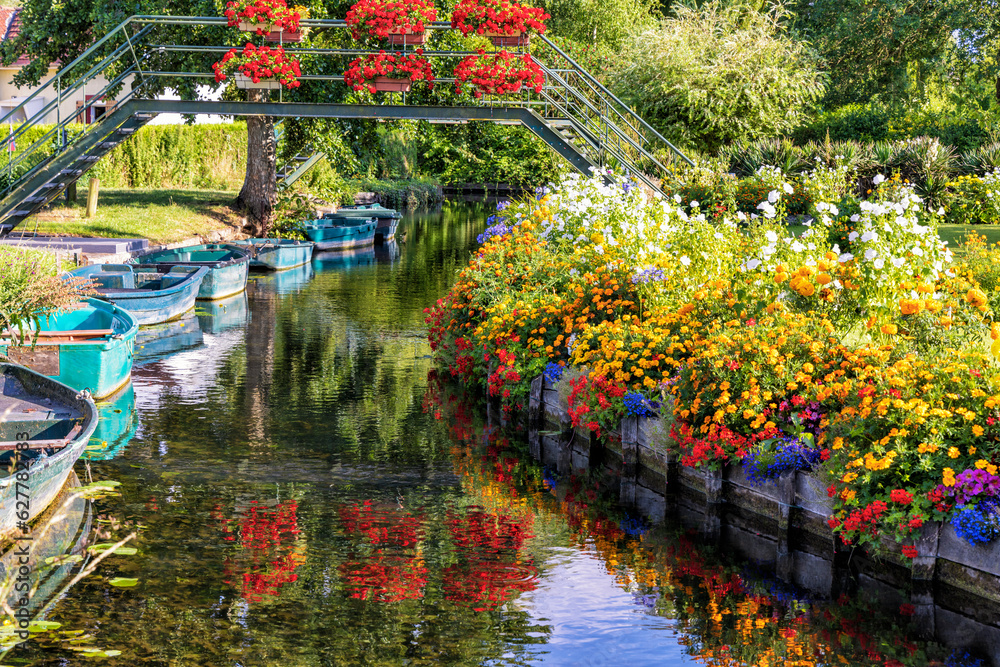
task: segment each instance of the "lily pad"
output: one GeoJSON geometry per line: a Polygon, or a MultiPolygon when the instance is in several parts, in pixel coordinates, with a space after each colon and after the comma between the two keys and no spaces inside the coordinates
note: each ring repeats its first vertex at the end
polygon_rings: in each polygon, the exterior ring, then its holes
{"type": "Polygon", "coordinates": [[[136,586],[138,582],[138,578],[131,578],[117,577],[110,580],[109,583],[110,585],[118,587],[131,587],[136,586]]]}

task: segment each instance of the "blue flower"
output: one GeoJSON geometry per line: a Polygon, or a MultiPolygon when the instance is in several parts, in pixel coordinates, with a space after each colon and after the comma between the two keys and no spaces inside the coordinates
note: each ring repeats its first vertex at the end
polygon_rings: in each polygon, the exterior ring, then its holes
{"type": "Polygon", "coordinates": [[[513,231],[514,226],[506,224],[505,218],[498,216],[491,216],[486,220],[490,225],[483,233],[477,236],[478,243],[482,244],[493,238],[503,236],[513,231]]]}
{"type": "Polygon", "coordinates": [[[750,483],[757,486],[763,485],[770,480],[776,480],[783,472],[797,470],[807,470],[820,460],[820,450],[803,443],[798,437],[789,436],[773,441],[774,447],[773,452],[763,443],[750,451],[742,460],[747,478],[750,483]]]}
{"type": "Polygon", "coordinates": [[[641,394],[637,392],[627,392],[623,398],[627,413],[630,415],[641,417],[647,417],[656,416],[652,404],[641,394]]]}
{"type": "Polygon", "coordinates": [[[956,649],[952,653],[944,663],[944,667],[984,667],[984,660],[973,657],[967,652],[956,649]]]}
{"type": "Polygon", "coordinates": [[[546,380],[551,383],[555,383],[560,380],[564,372],[564,367],[554,362],[548,363],[543,372],[543,375],[546,380]]]}
{"type": "Polygon", "coordinates": [[[665,276],[661,268],[650,268],[635,274],[631,277],[631,281],[633,284],[646,283],[654,281],[661,281],[665,279],[665,276]]]}
{"type": "Polygon", "coordinates": [[[988,543],[997,537],[1000,532],[998,524],[998,518],[989,504],[980,502],[980,506],[967,506],[963,508],[952,518],[951,522],[958,535],[974,545],[988,543]]]}

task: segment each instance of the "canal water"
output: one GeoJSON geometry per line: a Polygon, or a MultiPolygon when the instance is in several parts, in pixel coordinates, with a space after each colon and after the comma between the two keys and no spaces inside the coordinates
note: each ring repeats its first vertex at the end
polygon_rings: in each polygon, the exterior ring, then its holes
{"type": "Polygon", "coordinates": [[[43,619],[60,626],[17,647],[0,661],[10,665],[250,666],[401,665],[991,665],[990,656],[924,642],[910,629],[915,610],[906,597],[870,599],[862,592],[828,602],[778,582],[766,565],[713,548],[670,521],[655,524],[616,505],[617,482],[606,475],[560,472],[535,460],[524,437],[491,424],[476,401],[433,373],[422,310],[444,294],[485,226],[486,208],[454,204],[437,213],[407,217],[398,245],[319,257],[307,266],[277,275],[255,274],[245,295],[199,308],[183,320],[142,332],[131,387],[102,408],[102,422],[79,477],[121,482],[120,495],[92,500],[81,529],[92,543],[110,543],[134,530],[136,554],[106,558],[74,584],[80,565],[64,568],[58,582],[45,590],[43,619]]]}

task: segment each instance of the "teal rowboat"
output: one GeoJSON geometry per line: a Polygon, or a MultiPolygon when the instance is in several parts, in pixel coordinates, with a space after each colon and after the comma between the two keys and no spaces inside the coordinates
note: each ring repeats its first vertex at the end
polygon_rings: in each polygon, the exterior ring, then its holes
{"type": "Polygon", "coordinates": [[[209,273],[208,267],[174,266],[168,269],[161,269],[156,265],[98,264],[79,268],[67,273],[68,276],[93,279],[97,284],[96,290],[101,298],[117,305],[132,314],[139,325],[152,325],[177,319],[193,307],[204,277],[209,273]]]}
{"type": "Polygon", "coordinates": [[[41,514],[57,495],[89,441],[98,421],[97,407],[91,398],[66,385],[16,364],[0,363],[0,536],[7,537],[23,533],[17,528],[41,514]],[[17,477],[19,472],[27,472],[27,479],[17,477]],[[15,456],[19,456],[19,462],[15,467],[15,456]]]}
{"type": "Polygon", "coordinates": [[[340,217],[374,217],[377,221],[375,236],[376,242],[384,243],[394,239],[402,214],[395,210],[383,207],[377,203],[370,205],[359,205],[339,208],[335,213],[329,215],[340,217]]]}
{"type": "Polygon", "coordinates": [[[224,244],[206,244],[175,249],[150,252],[132,258],[128,263],[149,266],[156,266],[158,270],[165,271],[177,266],[191,266],[208,268],[209,272],[203,277],[197,298],[211,300],[224,298],[245,290],[250,259],[250,254],[247,250],[234,245],[224,244]]]}
{"type": "Polygon", "coordinates": [[[307,221],[303,226],[303,231],[309,240],[314,242],[316,250],[338,250],[369,246],[374,245],[374,236],[377,225],[375,218],[331,217],[325,217],[321,219],[307,221]]]}
{"type": "Polygon", "coordinates": [[[290,239],[251,238],[232,242],[236,245],[246,248],[251,254],[250,267],[279,271],[290,269],[308,263],[312,255],[314,245],[312,242],[290,239]]]}
{"type": "Polygon", "coordinates": [[[128,312],[113,304],[94,298],[88,298],[73,308],[60,311],[42,320],[39,330],[27,332],[34,343],[33,348],[27,340],[24,347],[12,347],[9,340],[0,339],[0,351],[12,360],[66,384],[76,390],[87,390],[95,398],[102,398],[112,394],[125,385],[131,375],[135,342],[138,326],[135,320],[128,312]]]}

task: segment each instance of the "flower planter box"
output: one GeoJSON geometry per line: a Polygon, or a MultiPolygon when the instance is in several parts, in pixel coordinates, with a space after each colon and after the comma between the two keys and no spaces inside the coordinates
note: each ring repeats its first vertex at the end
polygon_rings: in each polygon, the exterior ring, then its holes
{"type": "Polygon", "coordinates": [[[272,79],[263,79],[256,83],[251,78],[239,72],[234,75],[237,88],[244,89],[255,89],[276,90],[281,88],[281,84],[278,80],[272,79]]]}
{"type": "Polygon", "coordinates": [[[293,32],[285,30],[278,30],[276,31],[271,31],[265,36],[265,40],[269,42],[291,43],[296,42],[301,42],[305,34],[305,31],[301,30],[293,32]]]}
{"type": "Polygon", "coordinates": [[[521,47],[529,45],[530,33],[523,33],[519,32],[512,35],[491,32],[487,32],[483,35],[488,38],[494,46],[501,47],[521,47]]]}
{"type": "Polygon", "coordinates": [[[426,31],[417,32],[413,32],[408,29],[390,33],[387,37],[388,44],[393,45],[425,45],[427,38],[426,31]]]}
{"type": "Polygon", "coordinates": [[[379,76],[374,79],[373,84],[377,91],[388,92],[410,92],[412,83],[410,79],[403,79],[379,76]]]}
{"type": "Polygon", "coordinates": [[[238,25],[238,30],[245,32],[250,32],[255,33],[259,30],[265,33],[270,33],[272,29],[272,23],[268,22],[258,23],[260,22],[253,22],[245,20],[241,20],[238,25]]]}

